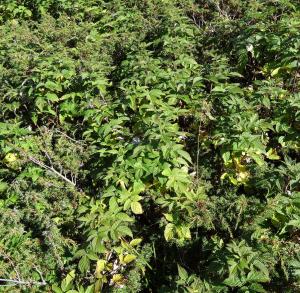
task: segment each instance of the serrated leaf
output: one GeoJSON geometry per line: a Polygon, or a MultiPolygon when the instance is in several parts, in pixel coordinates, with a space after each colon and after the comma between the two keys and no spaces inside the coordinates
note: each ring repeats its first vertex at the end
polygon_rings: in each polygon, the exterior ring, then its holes
{"type": "Polygon", "coordinates": [[[185,280],[183,281],[187,280],[188,277],[188,273],[187,272],[183,267],[178,264],[177,263],[178,273],[178,274],[181,280],[185,280]]]}
{"type": "Polygon", "coordinates": [[[177,153],[183,157],[187,162],[192,163],[192,160],[189,153],[181,149],[179,149],[178,148],[177,153]]]}
{"type": "Polygon", "coordinates": [[[95,253],[89,252],[91,253],[86,254],[89,259],[92,260],[96,261],[98,258],[98,257],[95,253]]]}
{"type": "Polygon", "coordinates": [[[60,100],[59,99],[58,96],[54,93],[47,93],[46,96],[47,99],[52,102],[56,102],[60,100]]]}
{"type": "Polygon", "coordinates": [[[78,265],[79,269],[82,273],[86,272],[89,268],[90,266],[90,262],[88,257],[87,256],[83,256],[80,260],[78,265]]]}
{"type": "Polygon", "coordinates": [[[134,219],[130,217],[130,216],[125,213],[118,213],[116,216],[117,219],[125,222],[133,222],[134,220],[134,219]]]}
{"type": "Polygon", "coordinates": [[[267,292],[263,287],[261,284],[257,283],[254,283],[250,285],[250,289],[254,291],[255,292],[263,293],[267,293],[267,292]]]}
{"type": "Polygon", "coordinates": [[[260,166],[262,166],[266,163],[265,162],[262,157],[261,155],[252,153],[250,155],[253,160],[260,166]]]}
{"type": "Polygon", "coordinates": [[[133,237],[133,236],[132,232],[130,228],[126,226],[122,226],[118,227],[118,232],[119,230],[121,234],[122,232],[122,235],[126,235],[132,237],[133,237]]]}
{"type": "Polygon", "coordinates": [[[54,83],[56,82],[50,81],[48,80],[45,84],[44,86],[48,89],[53,90],[51,91],[56,91],[61,92],[62,90],[62,86],[58,83],[54,83]]]}

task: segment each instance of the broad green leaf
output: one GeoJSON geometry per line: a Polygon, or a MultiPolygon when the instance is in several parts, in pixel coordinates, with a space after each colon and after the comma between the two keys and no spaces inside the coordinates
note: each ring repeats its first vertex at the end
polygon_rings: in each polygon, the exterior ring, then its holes
{"type": "Polygon", "coordinates": [[[186,270],[181,266],[178,264],[177,263],[178,272],[180,279],[185,280],[183,281],[187,280],[188,276],[188,274],[186,270]]]}

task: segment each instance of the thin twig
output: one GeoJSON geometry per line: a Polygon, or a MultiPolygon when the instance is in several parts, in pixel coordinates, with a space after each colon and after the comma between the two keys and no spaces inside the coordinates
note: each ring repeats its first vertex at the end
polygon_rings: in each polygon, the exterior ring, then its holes
{"type": "Polygon", "coordinates": [[[219,4],[213,1],[214,0],[210,0],[207,2],[209,2],[216,7],[217,10],[220,14],[221,15],[226,18],[228,19],[229,18],[226,12],[225,12],[220,8],[219,4]]]}
{"type": "Polygon", "coordinates": [[[74,182],[67,178],[66,175],[64,175],[59,172],[52,166],[51,167],[47,165],[35,158],[31,156],[29,156],[29,160],[36,164],[37,165],[45,169],[54,173],[65,181],[74,186],[76,186],[74,182]]]}
{"type": "Polygon", "coordinates": [[[50,164],[51,164],[52,167],[53,165],[51,158],[48,153],[47,151],[43,151],[48,159],[50,164]]]}
{"type": "Polygon", "coordinates": [[[197,155],[196,160],[196,173],[197,183],[199,183],[199,164],[200,148],[200,136],[202,121],[200,121],[198,129],[197,142],[197,152],[196,157],[197,155]]]}
{"type": "Polygon", "coordinates": [[[197,21],[195,17],[194,11],[192,14],[193,23],[200,29],[201,29],[201,25],[199,20],[199,24],[197,21]]]}
{"type": "Polygon", "coordinates": [[[43,280],[43,282],[29,281],[25,281],[10,279],[4,279],[0,278],[0,282],[5,282],[14,283],[12,284],[0,285],[1,286],[7,286],[15,284],[16,285],[28,285],[26,286],[31,285],[39,285],[44,286],[48,284],[43,280]]]}
{"type": "Polygon", "coordinates": [[[41,272],[35,265],[34,267],[35,269],[39,274],[42,281],[42,282],[46,284],[46,281],[45,281],[41,272]]]}
{"type": "Polygon", "coordinates": [[[58,171],[52,166],[49,166],[44,163],[41,161],[31,156],[27,155],[25,151],[19,148],[17,148],[24,156],[28,157],[29,160],[39,166],[48,171],[52,172],[61,178],[68,183],[76,187],[76,184],[68,178],[67,179],[66,174],[64,175],[58,171]]]}
{"type": "Polygon", "coordinates": [[[86,143],[82,140],[77,140],[71,137],[65,133],[57,129],[55,129],[55,131],[66,137],[72,141],[76,143],[78,143],[86,145],[86,143]]]}
{"type": "Polygon", "coordinates": [[[0,254],[3,255],[4,259],[7,259],[9,263],[13,268],[16,274],[17,279],[20,280],[21,280],[20,275],[17,269],[17,267],[18,267],[10,257],[10,256],[6,254],[7,253],[1,251],[0,254]]]}

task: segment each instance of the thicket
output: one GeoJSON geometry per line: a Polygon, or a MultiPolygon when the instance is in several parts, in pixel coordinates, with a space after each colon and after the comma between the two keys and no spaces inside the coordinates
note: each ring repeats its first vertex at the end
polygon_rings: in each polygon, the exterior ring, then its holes
{"type": "Polygon", "coordinates": [[[300,4],[297,0],[74,0],[1,0],[0,6],[0,292],[53,292],[58,293],[133,292],[300,292],[300,67],[300,4]]]}

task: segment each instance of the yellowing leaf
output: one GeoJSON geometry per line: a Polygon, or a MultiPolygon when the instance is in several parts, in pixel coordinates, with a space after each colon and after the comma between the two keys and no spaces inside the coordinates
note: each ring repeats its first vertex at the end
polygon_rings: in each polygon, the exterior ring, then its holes
{"type": "Polygon", "coordinates": [[[113,275],[112,280],[114,283],[118,283],[117,284],[122,282],[124,277],[123,276],[122,274],[116,274],[114,275],[113,275]]]}
{"type": "Polygon", "coordinates": [[[271,75],[272,77],[277,75],[278,74],[280,69],[282,68],[280,67],[279,67],[275,69],[271,72],[271,75]]]}
{"type": "Polygon", "coordinates": [[[11,163],[17,160],[17,156],[13,153],[8,153],[4,158],[4,162],[11,163]]]}
{"type": "Polygon", "coordinates": [[[228,176],[230,175],[226,172],[222,174],[220,178],[222,180],[223,180],[228,176]]]}
{"type": "Polygon", "coordinates": [[[136,258],[136,256],[132,254],[129,254],[125,256],[123,260],[125,264],[126,263],[127,264],[135,260],[136,258]]]}
{"type": "Polygon", "coordinates": [[[164,232],[164,236],[167,241],[168,241],[174,238],[174,224],[170,223],[168,223],[165,228],[164,232]]]}
{"type": "Polygon", "coordinates": [[[135,201],[136,202],[132,202],[131,205],[131,209],[134,214],[142,214],[143,212],[143,210],[141,204],[139,202],[135,201]]]}
{"type": "Polygon", "coordinates": [[[69,272],[65,279],[63,280],[61,284],[61,288],[62,288],[64,292],[68,291],[72,288],[73,280],[75,277],[75,270],[71,270],[73,271],[69,272]]]}
{"type": "Polygon", "coordinates": [[[229,175],[229,179],[232,184],[237,185],[238,183],[238,182],[234,177],[230,176],[229,175]]]}
{"type": "Polygon", "coordinates": [[[250,175],[250,173],[246,171],[242,172],[240,172],[239,171],[238,176],[237,180],[242,183],[245,183],[248,179],[250,175]]]}
{"type": "Polygon", "coordinates": [[[242,172],[246,171],[246,166],[242,164],[241,165],[240,158],[234,158],[233,161],[234,159],[235,166],[237,170],[237,171],[242,172]]]}
{"type": "Polygon", "coordinates": [[[140,244],[142,242],[142,238],[138,238],[136,239],[132,239],[134,240],[130,241],[130,245],[132,246],[136,246],[140,244]]]}
{"type": "Polygon", "coordinates": [[[280,158],[281,157],[277,154],[276,149],[275,151],[272,147],[266,154],[267,158],[271,160],[279,160],[280,158]]]}
{"type": "Polygon", "coordinates": [[[101,259],[97,261],[96,270],[96,276],[98,279],[101,275],[101,271],[102,273],[105,269],[105,267],[107,262],[105,260],[101,259]]]}
{"type": "Polygon", "coordinates": [[[190,228],[186,226],[184,227],[182,227],[182,231],[184,235],[185,238],[187,239],[191,239],[191,235],[190,228]]]}
{"type": "Polygon", "coordinates": [[[165,213],[164,214],[165,218],[170,222],[173,222],[173,216],[171,214],[165,213]]]}

